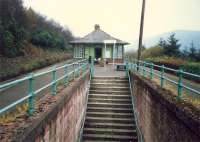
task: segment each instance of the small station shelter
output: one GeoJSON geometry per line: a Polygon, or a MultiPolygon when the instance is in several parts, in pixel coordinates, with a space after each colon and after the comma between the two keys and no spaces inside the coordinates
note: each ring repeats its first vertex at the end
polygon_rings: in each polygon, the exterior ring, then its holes
{"type": "Polygon", "coordinates": [[[98,24],[97,23],[94,27],[94,30],[90,33],[82,38],[76,39],[70,42],[70,43],[73,47],[74,51],[74,58],[80,58],[78,59],[84,58],[88,58],[90,57],[95,60],[101,60],[105,61],[105,59],[107,63],[122,63],[124,58],[124,45],[127,45],[128,43],[119,39],[113,37],[107,33],[102,30],[98,24]]]}

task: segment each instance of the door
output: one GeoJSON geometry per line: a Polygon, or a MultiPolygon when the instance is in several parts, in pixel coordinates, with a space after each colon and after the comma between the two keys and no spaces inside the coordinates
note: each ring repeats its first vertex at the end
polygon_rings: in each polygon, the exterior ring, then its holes
{"type": "Polygon", "coordinates": [[[95,57],[98,61],[99,58],[102,58],[102,48],[95,48],[95,57]]]}

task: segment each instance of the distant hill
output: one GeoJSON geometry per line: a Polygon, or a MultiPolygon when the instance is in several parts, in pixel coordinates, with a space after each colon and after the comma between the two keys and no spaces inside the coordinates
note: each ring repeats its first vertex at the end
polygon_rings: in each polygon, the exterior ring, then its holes
{"type": "Polygon", "coordinates": [[[190,46],[191,42],[193,42],[195,47],[198,49],[200,49],[200,31],[194,31],[180,30],[176,30],[178,31],[174,31],[158,35],[159,36],[155,36],[150,38],[144,39],[144,44],[147,48],[153,46],[158,43],[158,40],[159,42],[160,38],[162,38],[166,40],[172,33],[174,33],[177,35],[175,36],[178,40],[179,38],[179,44],[180,42],[181,46],[182,51],[184,49],[188,49],[190,46]]]}

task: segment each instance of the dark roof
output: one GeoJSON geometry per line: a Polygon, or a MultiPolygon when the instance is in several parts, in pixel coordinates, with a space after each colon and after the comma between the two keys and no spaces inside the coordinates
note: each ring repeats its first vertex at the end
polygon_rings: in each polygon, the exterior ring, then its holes
{"type": "Polygon", "coordinates": [[[129,44],[129,43],[113,37],[102,30],[101,30],[99,25],[95,25],[94,31],[93,31],[87,35],[82,38],[76,39],[70,42],[72,44],[103,44],[104,42],[104,40],[116,40],[116,44],[129,44]]]}

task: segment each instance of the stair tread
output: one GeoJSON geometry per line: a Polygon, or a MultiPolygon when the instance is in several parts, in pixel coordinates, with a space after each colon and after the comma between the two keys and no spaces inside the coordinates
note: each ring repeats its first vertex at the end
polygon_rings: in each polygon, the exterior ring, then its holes
{"type": "Polygon", "coordinates": [[[131,135],[133,136],[127,135],[122,135],[108,134],[110,135],[104,134],[83,134],[83,136],[95,137],[104,138],[119,138],[117,139],[130,138],[128,139],[136,138],[136,136],[131,135]]]}
{"type": "Polygon", "coordinates": [[[110,110],[122,110],[120,111],[127,110],[133,110],[130,108],[121,108],[107,107],[104,108],[100,107],[87,107],[87,109],[97,109],[110,110]]]}
{"type": "Polygon", "coordinates": [[[133,127],[136,125],[134,123],[130,123],[126,124],[122,123],[118,123],[106,122],[86,122],[85,124],[91,125],[95,125],[93,126],[98,125],[111,126],[129,126],[133,127]]]}
{"type": "Polygon", "coordinates": [[[135,132],[137,131],[133,129],[131,130],[127,129],[123,129],[109,128],[84,128],[84,131],[90,131],[88,130],[93,131],[106,132],[104,133],[109,132],[135,132]]]}

